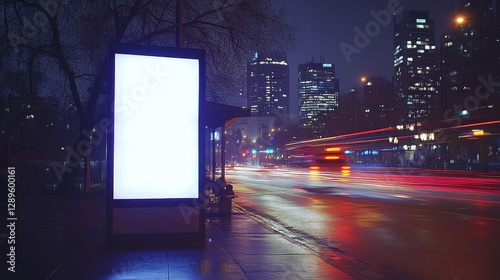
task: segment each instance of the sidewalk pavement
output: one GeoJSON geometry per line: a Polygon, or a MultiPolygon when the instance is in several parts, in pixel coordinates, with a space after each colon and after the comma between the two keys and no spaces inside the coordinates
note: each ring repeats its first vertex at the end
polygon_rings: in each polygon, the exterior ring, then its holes
{"type": "MultiPolygon", "coordinates": [[[[208,216],[206,222],[206,242],[201,245],[191,245],[187,244],[163,248],[110,249],[106,244],[106,193],[103,185],[91,189],[90,193],[67,196],[51,191],[25,195],[16,200],[16,260],[15,273],[10,272],[2,265],[3,270],[0,279],[167,279],[342,279],[353,279],[353,277],[334,267],[306,248],[258,222],[248,215],[233,208],[233,213],[230,217],[208,216]]],[[[4,260],[6,247],[4,242],[1,247],[4,260]]]]}

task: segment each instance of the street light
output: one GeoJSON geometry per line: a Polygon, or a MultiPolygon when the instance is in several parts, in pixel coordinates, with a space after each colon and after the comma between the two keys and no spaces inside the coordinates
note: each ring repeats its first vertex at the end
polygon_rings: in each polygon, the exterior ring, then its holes
{"type": "Polygon", "coordinates": [[[457,17],[451,26],[449,27],[442,33],[440,43],[440,50],[441,54],[440,67],[441,89],[441,107],[443,115],[443,118],[447,107],[447,103],[445,89],[446,91],[445,80],[447,80],[443,77],[444,73],[444,66],[445,62],[444,55],[444,40],[446,33],[457,24],[461,24],[466,20],[462,17],[457,17]]]}
{"type": "MultiPolygon", "coordinates": [[[[441,57],[440,64],[441,92],[440,91],[441,99],[441,107],[443,116],[443,120],[444,119],[447,107],[446,84],[446,80],[444,76],[444,66],[445,62],[444,55],[444,39],[447,32],[457,24],[461,24],[465,21],[464,17],[457,17],[451,26],[444,31],[441,36],[440,47],[441,57]]],[[[443,169],[447,169],[446,154],[447,145],[448,144],[444,143],[440,151],[441,157],[443,161],[443,169]]]]}

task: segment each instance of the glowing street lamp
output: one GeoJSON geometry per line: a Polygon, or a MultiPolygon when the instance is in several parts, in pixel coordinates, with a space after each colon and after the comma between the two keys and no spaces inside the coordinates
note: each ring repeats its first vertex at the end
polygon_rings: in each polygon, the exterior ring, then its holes
{"type": "Polygon", "coordinates": [[[419,137],[422,141],[427,141],[428,139],[428,134],[424,132],[425,133],[421,133],[419,137]]]}
{"type": "Polygon", "coordinates": [[[447,104],[445,89],[446,90],[444,75],[444,66],[445,62],[444,55],[444,39],[447,32],[457,24],[461,24],[465,22],[465,18],[463,17],[457,17],[451,26],[449,27],[442,33],[440,43],[440,50],[441,54],[440,67],[441,89],[441,101],[442,113],[444,114],[446,110],[447,104]]]}

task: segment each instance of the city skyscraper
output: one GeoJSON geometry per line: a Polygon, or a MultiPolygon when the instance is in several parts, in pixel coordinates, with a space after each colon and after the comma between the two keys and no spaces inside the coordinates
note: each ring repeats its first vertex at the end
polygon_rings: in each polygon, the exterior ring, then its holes
{"type": "Polygon", "coordinates": [[[363,77],[362,80],[363,84],[362,91],[362,100],[360,109],[363,116],[362,120],[358,121],[358,124],[361,129],[359,130],[370,130],[397,125],[395,122],[394,115],[395,103],[392,83],[381,76],[376,76],[372,75],[371,77],[363,77]]]}
{"type": "Polygon", "coordinates": [[[315,63],[312,61],[305,64],[300,64],[298,68],[299,118],[299,125],[304,132],[316,138],[320,138],[333,135],[333,119],[338,116],[339,98],[339,80],[335,78],[335,66],[330,63],[315,63]]]}
{"type": "Polygon", "coordinates": [[[248,94],[247,92],[248,107],[251,111],[251,116],[275,116],[277,112],[287,117],[289,113],[289,66],[287,60],[287,55],[285,51],[256,52],[254,58],[247,64],[247,72],[248,94]]]}
{"type": "Polygon", "coordinates": [[[437,69],[437,52],[435,40],[434,20],[430,18],[428,11],[404,11],[403,18],[394,24],[394,74],[393,81],[398,103],[399,115],[399,121],[407,124],[411,123],[428,122],[437,119],[439,115],[438,81],[439,77],[437,69]]]}
{"type": "Polygon", "coordinates": [[[455,24],[443,37],[443,52],[442,56],[443,64],[443,92],[446,96],[446,109],[450,110],[449,115],[455,114],[458,108],[471,112],[484,106],[499,105],[499,89],[488,85],[492,81],[500,81],[500,0],[454,0],[454,15],[463,18],[463,22],[455,24]]]}

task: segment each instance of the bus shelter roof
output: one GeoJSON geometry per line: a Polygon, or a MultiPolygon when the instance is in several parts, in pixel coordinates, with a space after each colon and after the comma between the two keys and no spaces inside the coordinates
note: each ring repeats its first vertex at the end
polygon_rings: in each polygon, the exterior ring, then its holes
{"type": "Polygon", "coordinates": [[[250,110],[244,108],[233,106],[217,103],[206,101],[205,104],[205,124],[210,127],[220,127],[224,125],[228,121],[234,118],[241,117],[246,117],[250,116],[250,110]]]}

